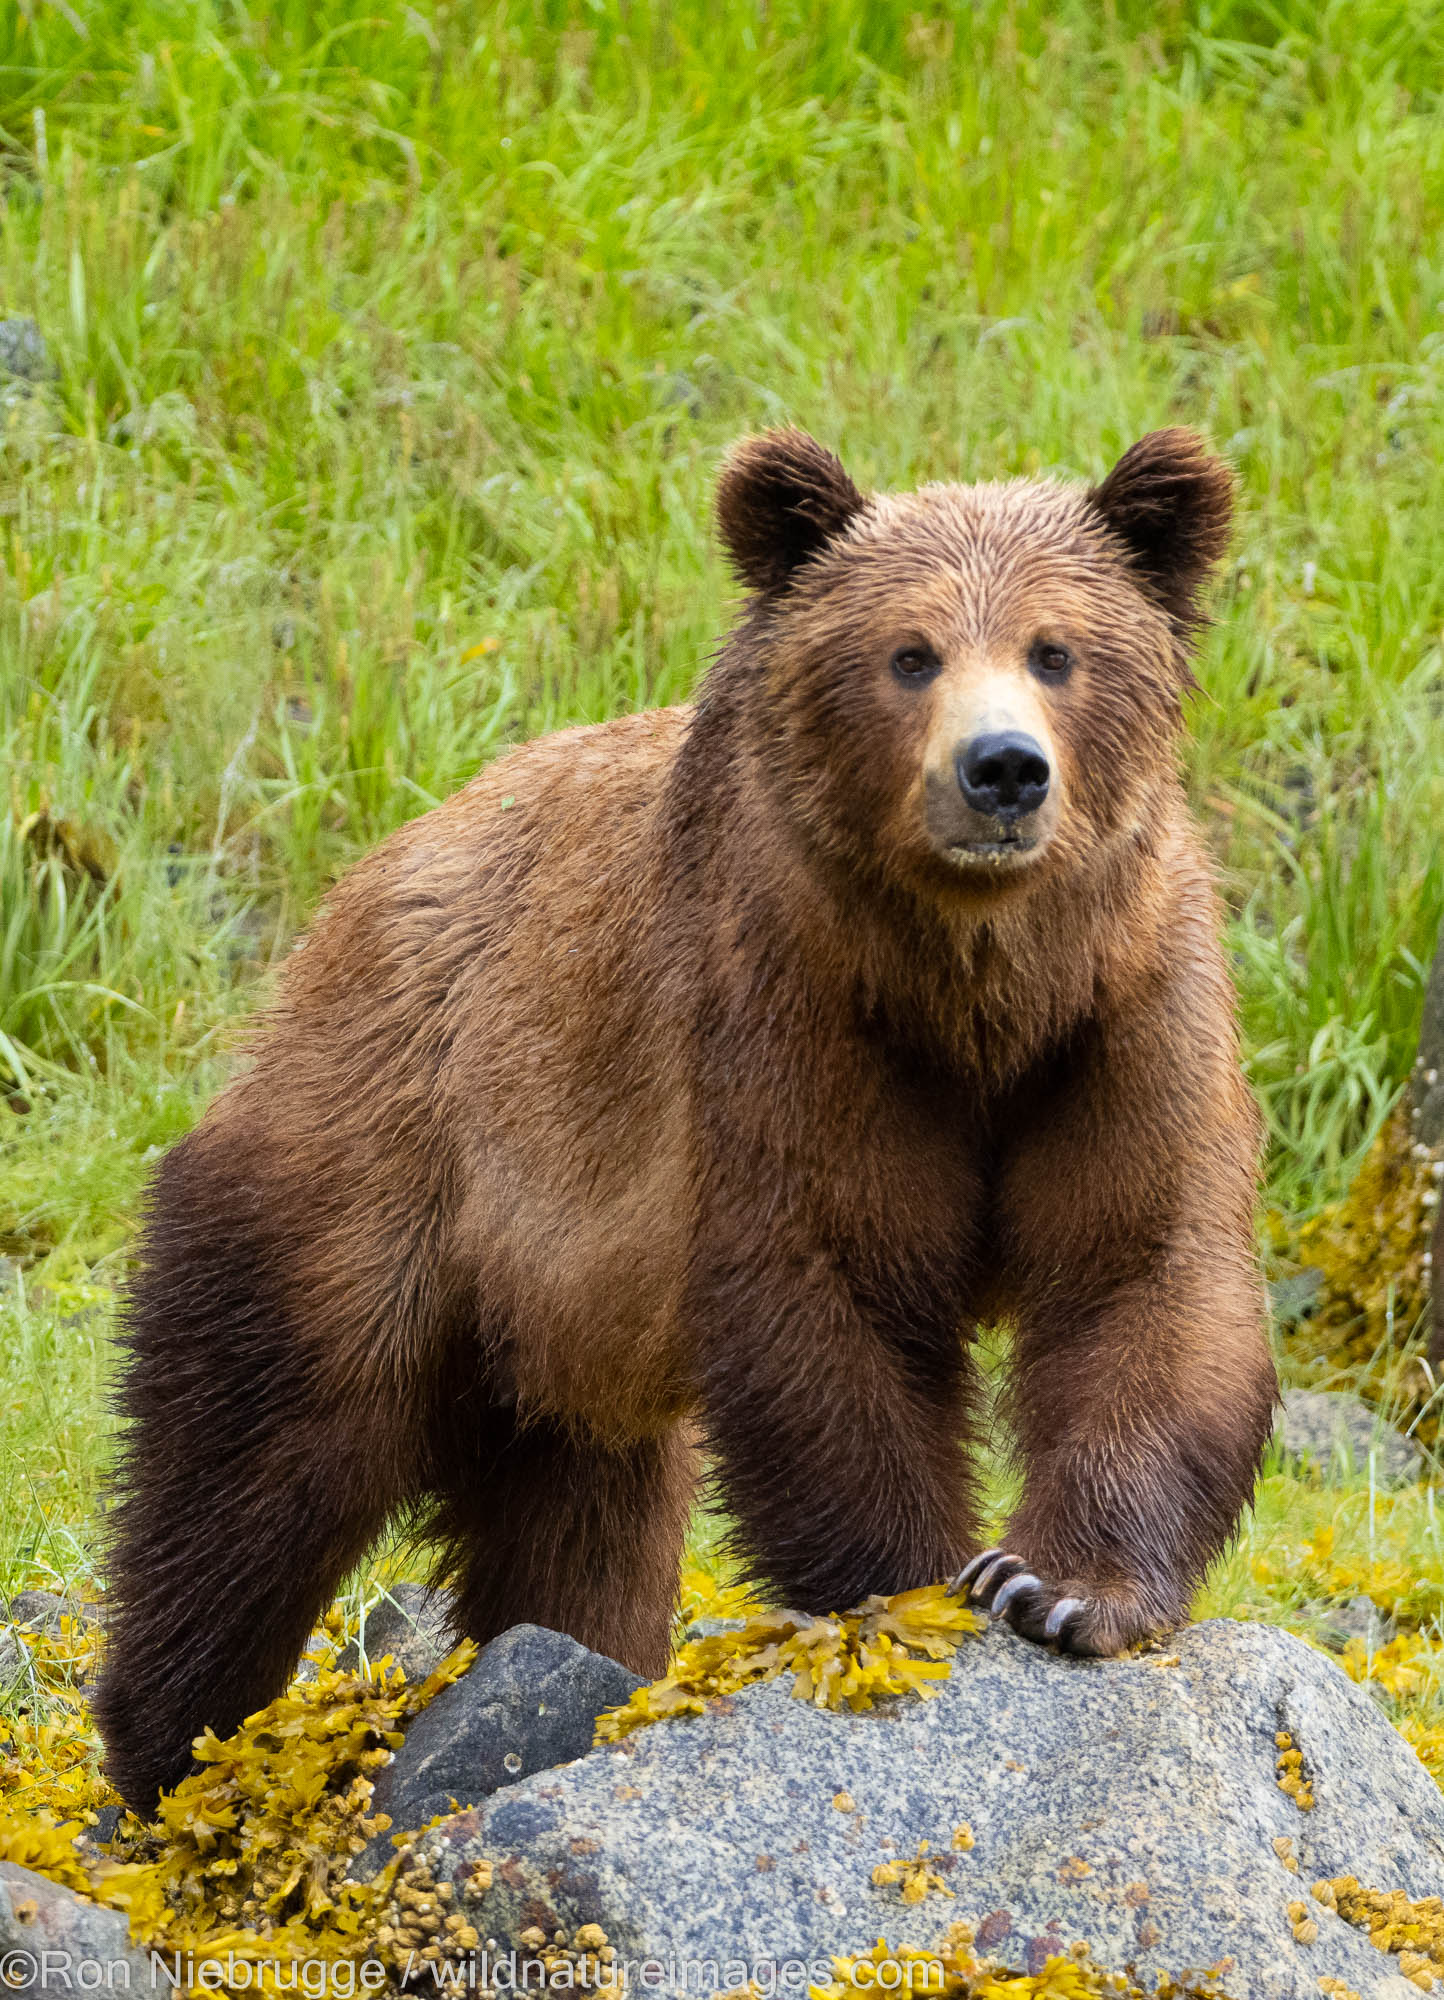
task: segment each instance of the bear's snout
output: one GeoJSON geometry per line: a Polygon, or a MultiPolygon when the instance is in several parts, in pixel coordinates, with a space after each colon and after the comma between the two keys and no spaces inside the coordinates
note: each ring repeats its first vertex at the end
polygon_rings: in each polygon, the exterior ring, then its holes
{"type": "Polygon", "coordinates": [[[1020,731],[981,733],[957,748],[954,763],[958,784],[966,804],[981,816],[1009,827],[1037,812],[1047,798],[1052,776],[1049,759],[1035,738],[1020,731]]]}
{"type": "Polygon", "coordinates": [[[1031,675],[961,658],[946,679],[934,706],[923,755],[922,790],[926,832],[934,851],[950,868],[996,880],[1030,868],[1049,847],[1060,822],[1067,785],[1046,704],[1031,675]]]}

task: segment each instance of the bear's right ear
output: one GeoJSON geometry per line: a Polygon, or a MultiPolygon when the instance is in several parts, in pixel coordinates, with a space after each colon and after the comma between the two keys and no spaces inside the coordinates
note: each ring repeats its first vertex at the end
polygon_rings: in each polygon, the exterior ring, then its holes
{"type": "Polygon", "coordinates": [[[1133,444],[1088,498],[1124,545],[1141,584],[1160,602],[1181,635],[1186,636],[1201,622],[1200,593],[1208,573],[1227,548],[1233,509],[1233,475],[1225,462],[1210,452],[1202,439],[1189,429],[1175,428],[1153,432],[1133,444]]]}
{"type": "Polygon", "coordinates": [[[729,454],[720,477],[716,506],[720,537],[742,582],[762,594],[782,588],[801,565],[817,554],[865,506],[864,498],[837,458],[803,431],[787,427],[742,440],[729,454]]]}

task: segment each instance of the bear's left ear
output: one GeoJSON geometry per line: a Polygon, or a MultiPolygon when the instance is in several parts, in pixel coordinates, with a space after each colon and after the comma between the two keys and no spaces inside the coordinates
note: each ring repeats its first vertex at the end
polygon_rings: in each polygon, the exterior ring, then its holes
{"type": "Polygon", "coordinates": [[[1201,438],[1192,431],[1176,427],[1148,434],[1127,451],[1089,498],[1110,529],[1124,544],[1142,584],[1166,610],[1180,636],[1187,636],[1202,620],[1200,593],[1210,569],[1227,548],[1233,509],[1233,476],[1225,462],[1210,452],[1201,438]]]}
{"type": "Polygon", "coordinates": [[[719,533],[739,577],[750,588],[763,594],[783,588],[797,570],[842,530],[866,502],[836,456],[801,430],[787,427],[744,439],[730,451],[720,478],[716,505],[719,533]]]}

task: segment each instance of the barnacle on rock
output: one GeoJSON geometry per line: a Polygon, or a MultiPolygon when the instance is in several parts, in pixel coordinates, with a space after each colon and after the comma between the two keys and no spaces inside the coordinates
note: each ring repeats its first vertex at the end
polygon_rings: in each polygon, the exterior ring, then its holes
{"type": "Polygon", "coordinates": [[[1444,1982],[1444,1903],[1438,1896],[1412,1901],[1401,1891],[1384,1892],[1363,1887],[1354,1876],[1340,1876],[1316,1883],[1312,1892],[1316,1900],[1368,1934],[1377,1949],[1397,1956],[1399,1972],[1426,1993],[1444,1982]]]}
{"type": "Polygon", "coordinates": [[[1275,1741],[1279,1754],[1276,1760],[1277,1783],[1282,1791],[1291,1798],[1300,1812],[1313,1810],[1315,1802],[1311,1781],[1305,1771],[1303,1755],[1288,1732],[1281,1731],[1276,1734],[1275,1741]]]}
{"type": "Polygon", "coordinates": [[[1286,1906],[1295,1943],[1307,1945],[1316,1942],[1318,1935],[1318,1924],[1309,1911],[1307,1904],[1301,1899],[1296,1899],[1286,1906]]]}
{"type": "Polygon", "coordinates": [[[825,1708],[869,1709],[879,1699],[911,1692],[925,1698],[937,1692],[961,1636],[980,1630],[976,1616],[938,1584],[887,1597],[871,1597],[855,1610],[829,1619],[784,1611],[758,1613],[737,1630],[711,1635],[682,1646],[665,1678],[635,1691],[627,1703],[604,1713],[597,1722],[596,1742],[615,1742],[648,1723],[705,1710],[708,1700],[729,1695],[755,1682],[791,1673],[793,1695],[825,1708]]]}
{"type": "Polygon", "coordinates": [[[607,2000],[607,1996],[620,1995],[626,1990],[625,1969],[617,1965],[615,1951],[601,1927],[591,1922],[576,1929],[568,1940],[565,1931],[557,1931],[549,1941],[539,1928],[522,1932],[518,1940],[528,1957],[518,1969],[519,1984],[524,1987],[532,1983],[527,1975],[531,1966],[540,1966],[543,1976],[538,1983],[543,1992],[575,1990],[607,2000]]]}

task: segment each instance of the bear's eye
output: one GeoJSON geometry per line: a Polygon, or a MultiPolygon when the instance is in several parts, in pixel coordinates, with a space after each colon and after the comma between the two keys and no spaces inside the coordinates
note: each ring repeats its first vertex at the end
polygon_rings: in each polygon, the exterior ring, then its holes
{"type": "Polygon", "coordinates": [[[925,645],[913,644],[899,648],[892,656],[890,663],[892,672],[901,680],[913,683],[929,680],[937,674],[941,664],[935,653],[925,645]]]}
{"type": "Polygon", "coordinates": [[[1074,663],[1072,654],[1067,647],[1057,643],[1039,640],[1035,642],[1030,651],[1029,660],[1030,667],[1039,677],[1049,681],[1061,681],[1068,676],[1074,663]]]}

